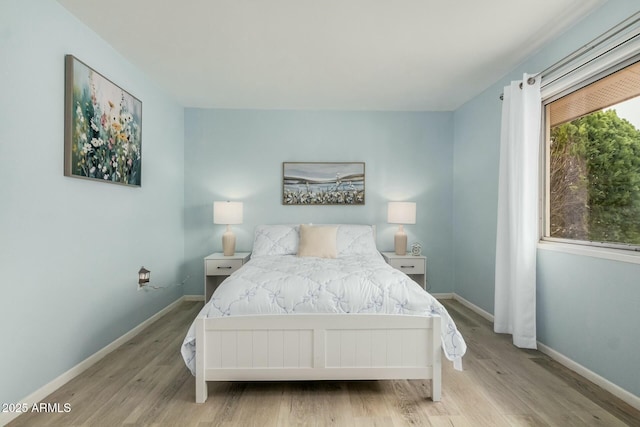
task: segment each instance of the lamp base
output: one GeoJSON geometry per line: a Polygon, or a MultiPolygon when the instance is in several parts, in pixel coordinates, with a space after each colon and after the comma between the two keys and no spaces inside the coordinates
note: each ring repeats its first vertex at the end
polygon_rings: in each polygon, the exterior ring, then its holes
{"type": "Polygon", "coordinates": [[[224,234],[223,232],[222,240],[223,252],[224,256],[233,256],[235,252],[236,240],[235,236],[228,226],[224,234]]]}
{"type": "Polygon", "coordinates": [[[402,225],[400,225],[398,231],[394,234],[395,255],[406,255],[407,249],[407,236],[404,230],[402,225]]]}

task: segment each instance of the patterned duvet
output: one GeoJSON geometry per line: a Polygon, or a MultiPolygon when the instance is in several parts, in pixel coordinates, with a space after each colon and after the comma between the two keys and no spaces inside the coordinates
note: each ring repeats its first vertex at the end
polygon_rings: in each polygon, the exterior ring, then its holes
{"type": "MultiPolygon", "coordinates": [[[[461,359],[466,350],[465,342],[445,308],[433,297],[403,273],[389,266],[379,254],[360,254],[331,259],[285,255],[262,256],[252,259],[223,282],[199,314],[209,317],[216,317],[261,314],[328,313],[344,314],[377,313],[430,316],[435,314],[441,316],[442,342],[445,356],[454,363],[455,369],[461,369],[461,359]]],[[[192,324],[180,350],[188,368],[195,373],[195,328],[192,324]]]]}

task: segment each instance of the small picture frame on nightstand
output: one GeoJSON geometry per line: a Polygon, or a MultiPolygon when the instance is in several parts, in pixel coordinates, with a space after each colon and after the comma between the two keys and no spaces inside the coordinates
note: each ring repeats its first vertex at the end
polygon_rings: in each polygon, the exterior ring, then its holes
{"type": "Polygon", "coordinates": [[[411,255],[416,256],[421,256],[422,246],[420,243],[416,242],[413,242],[411,246],[411,255]]]}

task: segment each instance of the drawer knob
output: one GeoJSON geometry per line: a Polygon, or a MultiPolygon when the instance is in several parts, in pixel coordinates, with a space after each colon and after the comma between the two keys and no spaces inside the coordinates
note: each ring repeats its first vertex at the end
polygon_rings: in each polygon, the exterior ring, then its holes
{"type": "Polygon", "coordinates": [[[410,265],[406,266],[402,266],[399,268],[415,268],[415,266],[413,265],[410,265]]]}
{"type": "Polygon", "coordinates": [[[230,269],[233,267],[229,266],[218,266],[217,269],[230,269]]]}

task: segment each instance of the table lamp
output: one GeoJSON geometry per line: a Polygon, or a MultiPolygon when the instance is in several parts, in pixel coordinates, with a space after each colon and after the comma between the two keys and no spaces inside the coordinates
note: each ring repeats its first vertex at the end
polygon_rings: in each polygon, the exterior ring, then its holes
{"type": "Polygon", "coordinates": [[[236,224],[242,224],[243,218],[243,202],[219,201],[214,201],[213,208],[213,220],[214,224],[223,224],[227,226],[226,230],[222,237],[223,252],[225,256],[233,256],[235,252],[236,237],[231,230],[231,225],[236,224]]]}
{"type": "Polygon", "coordinates": [[[416,202],[388,202],[388,223],[395,224],[399,224],[399,227],[394,237],[395,255],[406,255],[407,245],[407,236],[403,228],[404,224],[416,224],[416,202]]]}

